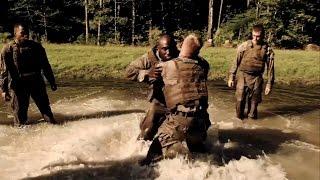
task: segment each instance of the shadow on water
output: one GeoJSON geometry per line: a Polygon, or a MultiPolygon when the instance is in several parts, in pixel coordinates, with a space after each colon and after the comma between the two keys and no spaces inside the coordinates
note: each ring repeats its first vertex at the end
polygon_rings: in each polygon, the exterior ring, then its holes
{"type": "Polygon", "coordinates": [[[320,105],[289,105],[285,106],[275,106],[277,107],[267,109],[263,111],[259,112],[259,118],[263,118],[268,117],[279,115],[286,115],[290,116],[297,115],[301,116],[302,114],[306,114],[306,113],[318,110],[320,110],[320,105]],[[270,113],[271,112],[273,113],[270,113]]]}
{"type": "Polygon", "coordinates": [[[119,160],[98,162],[91,162],[79,160],[73,162],[65,163],[59,163],[47,166],[42,169],[48,169],[52,172],[49,174],[42,175],[35,177],[24,178],[23,180],[48,180],[71,179],[83,180],[86,179],[154,179],[160,175],[154,170],[154,167],[148,166],[140,166],[137,162],[142,158],[137,156],[135,157],[131,157],[123,160],[119,160]],[[82,166],[82,167],[69,169],[59,169],[64,167],[77,166],[82,166]],[[59,167],[58,171],[51,171],[54,167],[59,167]]]}
{"type": "Polygon", "coordinates": [[[95,118],[100,118],[116,116],[125,114],[138,113],[143,113],[146,111],[139,109],[132,109],[130,110],[117,110],[107,111],[103,111],[92,113],[80,115],[68,115],[57,113],[55,113],[55,117],[58,122],[60,123],[64,123],[64,122],[81,120],[95,118]]]}
{"type": "MultiPolygon", "coordinates": [[[[125,114],[138,113],[143,113],[146,111],[139,109],[133,109],[129,110],[121,110],[103,111],[86,114],[76,115],[70,115],[59,113],[54,113],[54,116],[56,120],[57,120],[59,124],[67,122],[74,121],[89,119],[94,118],[100,118],[116,116],[125,114]]],[[[40,118],[40,117],[31,116],[28,121],[27,124],[29,125],[33,124],[37,124],[45,122],[44,120],[36,120],[40,118]]],[[[0,121],[0,124],[5,125],[12,125],[13,123],[13,121],[0,121]]]]}
{"type": "MultiPolygon", "coordinates": [[[[235,129],[219,129],[219,140],[220,144],[211,146],[209,152],[215,154],[214,161],[221,165],[227,163],[231,160],[235,159],[238,160],[243,156],[251,159],[255,159],[262,155],[267,154],[272,154],[276,153],[282,143],[292,140],[297,140],[301,137],[296,133],[285,133],[280,130],[272,129],[246,129],[239,128],[235,129]]],[[[208,139],[212,139],[209,137],[214,135],[213,131],[209,130],[208,133],[208,139]]]]}

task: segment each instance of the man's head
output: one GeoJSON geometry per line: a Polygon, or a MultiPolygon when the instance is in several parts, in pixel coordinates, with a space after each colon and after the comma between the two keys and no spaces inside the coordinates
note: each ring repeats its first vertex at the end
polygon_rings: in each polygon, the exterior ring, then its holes
{"type": "Polygon", "coordinates": [[[17,24],[15,24],[14,27],[14,33],[15,39],[19,41],[23,40],[28,39],[29,35],[29,30],[27,26],[23,24],[19,23],[17,24]]]}
{"type": "Polygon", "coordinates": [[[188,58],[193,58],[197,57],[199,53],[201,48],[202,48],[203,43],[200,37],[199,37],[194,34],[189,34],[184,40],[182,44],[182,46],[180,52],[179,57],[188,58]]]}
{"type": "Polygon", "coordinates": [[[173,58],[175,58],[174,57],[178,50],[177,51],[176,43],[173,37],[172,37],[169,35],[165,34],[160,36],[156,46],[157,51],[158,50],[160,58],[164,61],[167,61],[173,58]]]}
{"type": "Polygon", "coordinates": [[[263,42],[264,36],[264,29],[262,25],[260,24],[256,24],[258,25],[254,25],[252,28],[252,40],[253,44],[261,44],[263,42]]]}

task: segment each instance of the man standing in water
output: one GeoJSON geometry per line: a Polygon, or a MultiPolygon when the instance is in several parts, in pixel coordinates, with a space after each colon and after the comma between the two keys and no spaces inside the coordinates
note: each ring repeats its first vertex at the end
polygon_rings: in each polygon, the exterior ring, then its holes
{"type": "Polygon", "coordinates": [[[150,89],[149,98],[150,106],[144,119],[140,123],[140,127],[141,131],[138,138],[146,140],[152,140],[154,136],[157,132],[159,127],[165,118],[165,114],[167,111],[165,104],[164,96],[162,90],[163,84],[161,80],[157,79],[161,74],[161,68],[155,66],[161,62],[165,62],[174,58],[178,56],[178,51],[175,40],[170,36],[165,34],[160,36],[158,41],[155,47],[154,47],[147,53],[130,63],[130,64],[126,69],[126,74],[127,78],[134,81],[145,82],[150,85],[150,89]]]}
{"type": "Polygon", "coordinates": [[[162,77],[164,84],[164,94],[167,107],[169,111],[164,122],[160,127],[156,136],[151,145],[146,158],[140,162],[143,165],[162,158],[162,157],[171,158],[175,157],[178,154],[187,155],[191,152],[205,152],[204,144],[207,134],[207,130],[211,124],[208,112],[207,114],[208,102],[207,79],[209,69],[209,65],[207,61],[200,57],[198,55],[202,46],[202,42],[200,38],[194,35],[188,35],[183,42],[179,57],[170,61],[161,64],[163,69],[162,73],[162,77]]]}
{"type": "Polygon", "coordinates": [[[49,82],[53,91],[58,90],[52,70],[47,58],[45,50],[40,44],[28,39],[29,32],[27,26],[22,24],[16,24],[14,27],[14,34],[15,36],[13,41],[4,46],[1,52],[0,63],[0,85],[2,92],[2,97],[7,101],[11,100],[11,106],[13,110],[14,120],[15,125],[25,125],[29,117],[27,117],[30,95],[39,109],[44,119],[54,124],[57,123],[52,114],[44,80],[41,73],[43,72],[44,75],[49,82]]]}
{"type": "Polygon", "coordinates": [[[262,100],[263,75],[266,65],[267,69],[267,76],[268,80],[265,89],[265,95],[268,95],[271,91],[272,87],[274,83],[274,54],[271,48],[264,41],[264,29],[262,25],[254,25],[252,29],[252,39],[245,42],[240,45],[237,50],[237,56],[232,65],[230,69],[230,73],[228,83],[229,87],[235,87],[235,79],[236,81],[236,114],[237,118],[243,120],[245,116],[245,112],[244,114],[246,103],[247,105],[247,114],[248,118],[253,119],[258,119],[258,114],[257,109],[258,105],[262,100]]]}

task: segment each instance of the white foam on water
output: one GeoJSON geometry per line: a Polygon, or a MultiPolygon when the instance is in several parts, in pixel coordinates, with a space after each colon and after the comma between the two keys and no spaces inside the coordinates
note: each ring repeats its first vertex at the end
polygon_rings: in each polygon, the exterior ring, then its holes
{"type": "MultiPolygon", "coordinates": [[[[147,153],[150,142],[138,141],[136,139],[139,132],[139,121],[145,115],[142,113],[129,113],[100,118],[94,118],[78,121],[69,122],[61,126],[55,126],[48,124],[40,124],[28,127],[25,129],[16,129],[12,128],[8,129],[15,139],[6,146],[0,147],[0,159],[6,162],[7,166],[2,165],[4,173],[0,173],[0,179],[17,179],[27,177],[34,177],[53,174],[62,170],[72,169],[77,170],[83,168],[89,168],[112,166],[107,163],[115,161],[119,172],[115,171],[109,176],[103,178],[111,178],[115,179],[120,176],[134,179],[146,179],[151,176],[160,179],[215,179],[228,180],[233,179],[238,180],[273,179],[277,180],[286,179],[286,174],[280,165],[272,162],[266,157],[260,157],[256,159],[250,159],[243,157],[239,160],[233,160],[223,166],[219,166],[212,163],[210,155],[204,158],[195,160],[191,162],[179,157],[169,160],[163,160],[156,164],[155,167],[139,166],[138,159],[144,157],[147,153]],[[123,176],[123,171],[127,173],[123,176]]],[[[110,100],[104,97],[67,103],[62,101],[53,105],[55,112],[67,114],[86,114],[94,112],[116,110],[120,107],[127,110],[126,102],[117,100],[110,100]]],[[[219,128],[234,128],[233,123],[226,122],[219,122],[219,128]]]]}
{"type": "Polygon", "coordinates": [[[290,146],[305,150],[313,151],[318,152],[320,152],[320,147],[309,143],[297,140],[290,140],[292,141],[288,141],[282,144],[281,146],[290,146]]]}
{"type": "Polygon", "coordinates": [[[177,157],[179,158],[162,160],[159,164],[159,169],[160,175],[157,179],[163,180],[170,179],[184,179],[193,180],[204,179],[227,180],[255,180],[259,179],[264,180],[283,180],[287,179],[286,174],[280,165],[272,162],[267,158],[263,157],[256,159],[250,159],[243,157],[239,160],[232,160],[227,164],[223,166],[218,166],[211,163],[207,161],[201,161],[189,162],[181,157],[177,157]]]}

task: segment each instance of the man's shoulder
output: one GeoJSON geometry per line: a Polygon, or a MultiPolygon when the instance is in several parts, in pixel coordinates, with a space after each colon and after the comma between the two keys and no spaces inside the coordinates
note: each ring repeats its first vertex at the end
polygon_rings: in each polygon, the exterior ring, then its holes
{"type": "MultiPolygon", "coordinates": [[[[179,62],[191,64],[198,64],[204,67],[209,67],[209,64],[207,60],[200,56],[198,56],[198,57],[190,59],[191,58],[184,58],[178,57],[171,60],[173,62],[179,62]]],[[[169,61],[165,62],[167,63],[171,62],[169,61]]]]}
{"type": "Polygon", "coordinates": [[[248,47],[252,46],[252,44],[251,40],[246,40],[248,41],[242,42],[239,46],[238,44],[237,51],[238,52],[242,52],[247,50],[248,48],[248,47]]]}
{"type": "Polygon", "coordinates": [[[209,63],[208,62],[204,57],[200,56],[198,56],[198,60],[205,63],[209,63]]]}
{"type": "Polygon", "coordinates": [[[27,43],[31,46],[37,48],[43,48],[42,44],[38,42],[31,40],[27,40],[27,43]]]}
{"type": "Polygon", "coordinates": [[[152,62],[158,62],[159,60],[156,54],[156,52],[154,48],[151,49],[151,50],[146,53],[147,59],[152,62]]]}
{"type": "Polygon", "coordinates": [[[14,42],[13,40],[5,44],[2,48],[1,53],[10,51],[13,46],[15,45],[15,40],[14,42]]]}
{"type": "Polygon", "coordinates": [[[204,68],[209,69],[210,67],[209,63],[206,59],[201,56],[198,56],[198,60],[200,65],[204,68]]]}
{"type": "Polygon", "coordinates": [[[151,61],[149,62],[155,61],[159,61],[156,56],[154,52],[152,51],[154,50],[151,50],[147,52],[136,59],[136,61],[151,61]]]}

